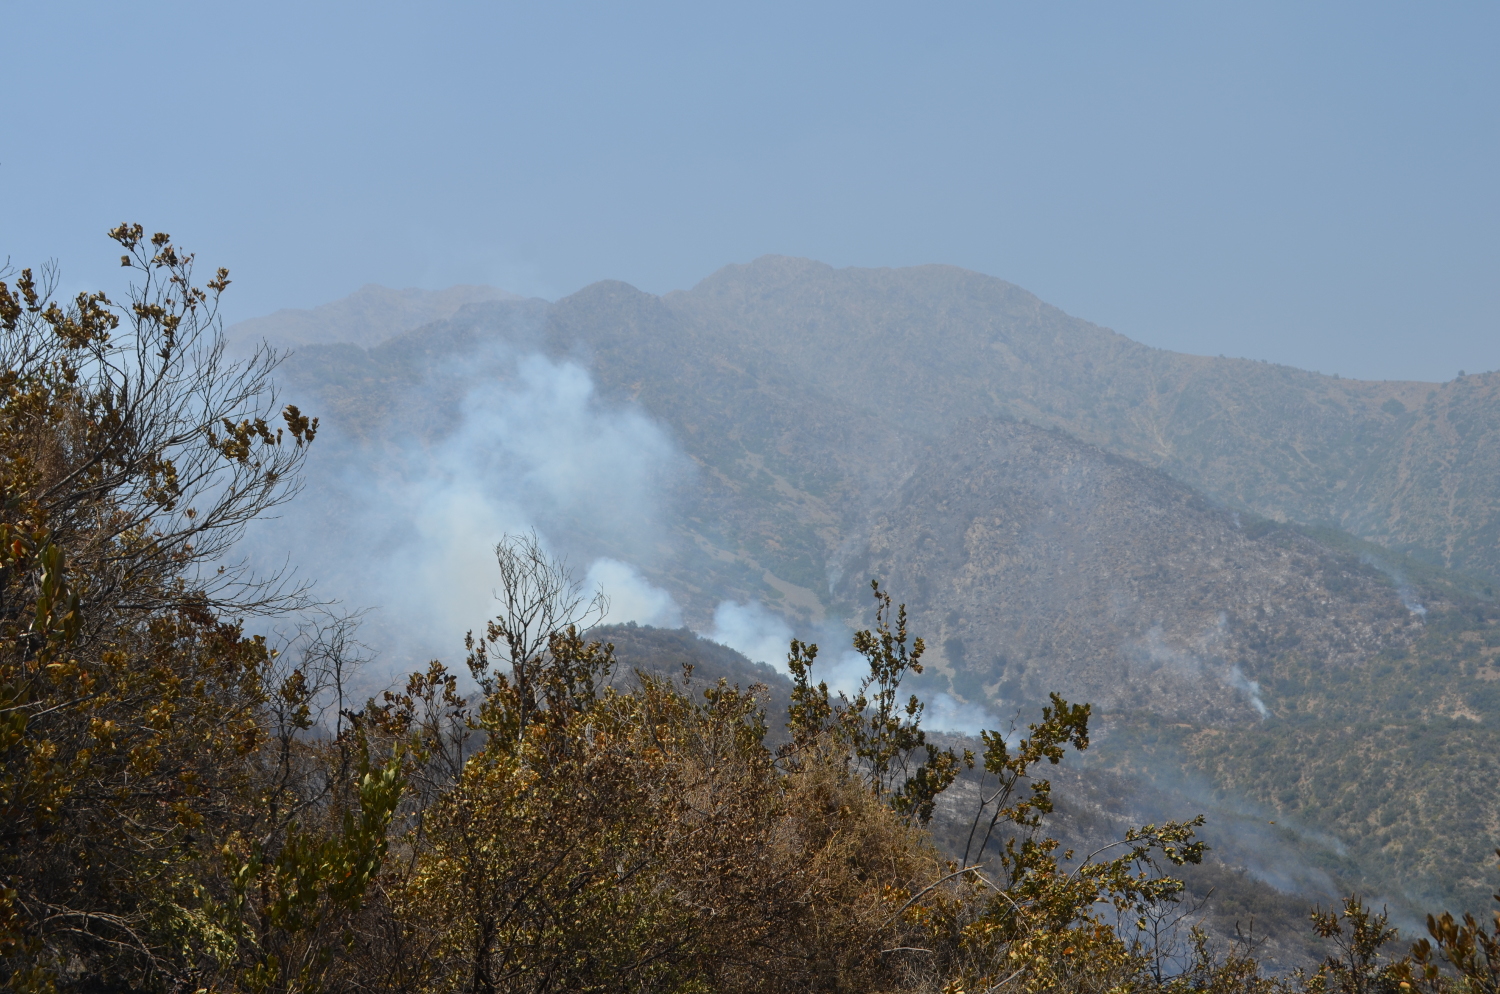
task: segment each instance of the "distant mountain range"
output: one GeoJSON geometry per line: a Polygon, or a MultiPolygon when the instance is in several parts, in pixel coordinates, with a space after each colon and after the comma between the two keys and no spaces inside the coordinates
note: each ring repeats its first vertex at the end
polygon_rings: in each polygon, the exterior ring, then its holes
{"type": "Polygon", "coordinates": [[[442,375],[456,359],[499,344],[575,360],[589,371],[602,399],[647,412],[691,459],[696,475],[673,484],[668,533],[636,566],[678,600],[688,625],[706,631],[720,600],[758,600],[803,631],[831,618],[864,625],[868,578],[878,577],[912,608],[915,627],[933,646],[922,689],[1006,714],[1059,690],[1102,708],[1101,763],[1143,790],[1163,777],[1203,783],[1219,805],[1261,812],[1308,842],[1303,855],[1334,880],[1379,897],[1484,909],[1496,881],[1491,850],[1500,842],[1500,607],[1500,373],[1440,383],[1351,381],[1248,360],[1196,357],[1152,349],[1059,311],[1010,283],[948,266],[839,270],[807,260],[771,257],[723,269],[690,290],[657,297],[616,282],[598,283],[559,301],[463,298],[475,288],[407,296],[381,313],[373,289],[359,303],[268,317],[231,328],[232,335],[302,343],[285,370],[291,395],[316,395],[319,409],[352,443],[379,447],[404,434],[441,439],[462,400],[442,375]]]}
{"type": "Polygon", "coordinates": [[[230,327],[228,337],[233,346],[266,341],[279,348],[294,348],[317,344],[348,343],[366,347],[373,346],[402,332],[450,317],[461,307],[473,303],[522,299],[494,287],[459,285],[439,291],[410,288],[399,290],[368,284],[346,298],[309,309],[284,309],[267,316],[240,322],[230,327]]]}

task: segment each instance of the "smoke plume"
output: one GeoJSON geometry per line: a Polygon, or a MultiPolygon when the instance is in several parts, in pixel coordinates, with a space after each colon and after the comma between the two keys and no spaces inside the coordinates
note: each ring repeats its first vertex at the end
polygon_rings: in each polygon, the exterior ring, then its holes
{"type": "Polygon", "coordinates": [[[1365,554],[1361,556],[1361,563],[1375,567],[1388,577],[1396,589],[1397,595],[1408,612],[1420,618],[1425,618],[1427,610],[1418,597],[1417,593],[1400,570],[1390,566],[1371,555],[1365,554]]]}
{"type": "MultiPolygon", "coordinates": [[[[665,430],[639,409],[602,402],[587,371],[575,363],[498,342],[479,352],[442,364],[395,406],[408,414],[359,439],[331,424],[320,436],[308,465],[309,489],[279,520],[261,523],[247,540],[251,558],[263,565],[290,564],[317,583],[313,593],[347,611],[365,611],[363,641],[380,649],[371,671],[372,683],[389,681],[435,657],[451,662],[461,654],[463,635],[493,615],[494,545],[506,534],[533,530],[550,553],[567,559],[589,593],[600,590],[609,602],[604,621],[676,628],[684,623],[681,607],[671,592],[653,584],[646,575],[670,553],[670,494],[694,469],[665,430]]],[[[722,601],[705,636],[782,671],[794,630],[787,620],[758,602],[722,601]]],[[[802,635],[825,646],[814,675],[836,692],[856,693],[869,665],[849,648],[851,631],[835,621],[802,635]]],[[[940,693],[928,695],[927,726],[968,733],[1000,725],[987,710],[940,693]]]]}
{"type": "Polygon", "coordinates": [[[278,520],[263,523],[248,537],[250,558],[265,565],[288,562],[316,582],[314,596],[366,614],[366,641],[381,647],[385,671],[396,674],[429,658],[452,658],[467,632],[493,614],[494,546],[504,534],[534,529],[550,552],[568,559],[590,589],[601,589],[610,601],[608,621],[677,626],[682,613],[670,594],[647,581],[639,568],[657,549],[666,491],[690,466],[666,433],[639,410],[602,404],[586,371],[574,363],[498,348],[443,368],[413,393],[409,408],[420,409],[422,397],[439,390],[462,390],[450,430],[422,434],[388,425],[386,438],[359,440],[330,428],[321,435],[308,463],[308,491],[278,520]]]}

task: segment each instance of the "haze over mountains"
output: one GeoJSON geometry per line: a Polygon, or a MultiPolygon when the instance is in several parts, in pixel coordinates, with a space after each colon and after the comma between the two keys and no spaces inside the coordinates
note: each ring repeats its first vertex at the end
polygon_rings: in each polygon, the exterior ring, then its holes
{"type": "Polygon", "coordinates": [[[236,325],[230,335],[301,344],[285,368],[286,392],[330,425],[302,532],[311,575],[343,572],[356,599],[382,550],[404,544],[406,568],[419,561],[482,593],[482,575],[444,560],[455,542],[490,546],[499,523],[535,526],[599,578],[615,578],[636,620],[741,634],[740,648],[864,624],[871,576],[909,603],[934,663],[919,687],[975,714],[1003,715],[1057,691],[1101,706],[1108,764],[1140,785],[1166,771],[1202,779],[1218,799],[1321,834],[1306,856],[1336,878],[1383,894],[1483,906],[1492,888],[1489,854],[1500,838],[1494,767],[1500,752],[1500,640],[1493,588],[1500,571],[1497,435],[1500,373],[1443,383],[1351,381],[1263,363],[1161,352],[1067,315],[1005,281],[942,265],[895,270],[836,269],[806,260],[767,256],[661,298],[606,281],[551,304],[460,288],[433,295],[366,288],[355,301],[236,325]]]}
{"type": "MultiPolygon", "coordinates": [[[[804,385],[847,409],[873,415],[901,432],[933,435],[973,416],[1012,418],[1048,426],[1163,470],[1224,502],[1279,520],[1335,524],[1353,533],[1451,568],[1492,576],[1500,572],[1500,514],[1493,491],[1497,373],[1466,376],[1443,384],[1348,380],[1247,360],[1199,357],[1151,349],[1061,312],[1006,282],[944,265],[900,270],[839,270],[804,260],[768,257],[746,266],[728,266],[693,289],[656,298],[620,284],[597,283],[553,306],[550,344],[611,354],[639,331],[651,331],[654,344],[636,343],[651,351],[672,345],[780,365],[783,379],[804,385]],[[599,310],[619,310],[613,326],[599,310]]],[[[458,310],[464,303],[511,296],[487,288],[457,287],[437,293],[368,287],[345,301],[309,312],[283,312],[236,326],[238,336],[261,335],[288,346],[343,341],[367,346],[458,310]]]]}
{"type": "Polygon", "coordinates": [[[471,303],[520,299],[514,295],[491,287],[459,285],[440,291],[429,291],[413,288],[398,290],[370,284],[343,299],[308,309],[283,309],[265,317],[249,319],[233,326],[233,339],[240,341],[264,340],[279,348],[293,348],[315,344],[348,343],[371,347],[404,331],[449,317],[461,307],[471,303]]]}
{"type": "Polygon", "coordinates": [[[1166,471],[1218,499],[1277,520],[1333,523],[1370,540],[1433,558],[1447,567],[1499,573],[1494,477],[1496,374],[1468,377],[1445,384],[1351,381],[1258,362],[1189,356],[1152,349],[1056,310],[1015,285],[951,267],[933,266],[902,270],[839,270],[802,260],[764,259],[745,267],[727,267],[690,291],[663,297],[661,308],[701,334],[711,327],[741,339],[747,350],[780,362],[810,386],[905,430],[935,435],[973,416],[1006,417],[1062,429],[1075,437],[1166,471]]]}

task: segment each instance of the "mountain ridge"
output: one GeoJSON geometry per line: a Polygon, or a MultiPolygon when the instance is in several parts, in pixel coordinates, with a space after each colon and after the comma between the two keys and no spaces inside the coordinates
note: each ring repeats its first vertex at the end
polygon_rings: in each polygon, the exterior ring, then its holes
{"type": "Polygon", "coordinates": [[[1060,311],[1011,283],[950,266],[858,271],[769,256],[740,267],[725,267],[693,288],[660,298],[670,307],[704,322],[718,321],[791,367],[811,371],[810,382],[857,406],[861,394],[881,397],[878,410],[926,433],[946,427],[934,406],[1045,424],[1170,473],[1227,503],[1278,520],[1334,524],[1403,551],[1419,551],[1448,567],[1500,575],[1500,509],[1489,495],[1451,477],[1457,439],[1478,429],[1488,454],[1478,472],[1500,474],[1494,409],[1500,408],[1500,374],[1482,374],[1447,383],[1349,380],[1251,360],[1193,356],[1154,349],[1060,311]],[[1455,495],[1456,510],[1435,506],[1420,493],[1435,477],[1455,495]],[[937,367],[928,359],[940,341],[944,351],[963,355],[937,367]],[[882,375],[875,351],[883,349],[900,378],[882,375]],[[1265,468],[1263,479],[1242,471],[1246,462],[1265,468]],[[829,375],[854,363],[852,374],[829,375]],[[868,283],[894,284],[867,292],[868,283]],[[941,394],[941,405],[922,400],[941,394]]]}
{"type": "Polygon", "coordinates": [[[399,334],[449,317],[468,304],[524,299],[500,289],[481,285],[456,285],[440,290],[413,288],[395,289],[368,283],[346,297],[308,309],[282,309],[268,315],[239,321],[225,329],[228,342],[240,348],[252,347],[262,341],[284,350],[306,345],[347,343],[369,348],[399,334]]]}
{"type": "MultiPolygon", "coordinates": [[[[1263,363],[1166,354],[1067,315],[1011,284],[952,267],[854,271],[774,257],[718,272],[695,288],[658,297],[617,281],[599,282],[559,301],[481,302],[371,347],[308,345],[287,364],[291,385],[318,398],[330,421],[375,453],[398,431],[433,442],[454,428],[475,355],[541,354],[585,368],[600,406],[641,412],[666,431],[696,468],[690,481],[673,484],[659,548],[634,565],[679,602],[685,624],[705,632],[722,600],[760,601],[805,636],[831,620],[867,625],[869,576],[885,579],[932,643],[931,670],[911,688],[993,708],[1036,704],[1051,688],[1101,703],[1099,759],[1139,777],[1158,767],[1202,779],[1229,807],[1243,799],[1346,845],[1327,871],[1376,891],[1483,908],[1500,811],[1485,792],[1500,745],[1500,616],[1494,600],[1496,455],[1500,410],[1493,373],[1444,384],[1350,381],[1263,363]],[[1445,822],[1439,813],[1462,801],[1468,814],[1445,822]],[[1399,812],[1395,798],[1433,811],[1399,812]]],[[[605,544],[576,549],[586,557],[622,555],[605,544]]]]}

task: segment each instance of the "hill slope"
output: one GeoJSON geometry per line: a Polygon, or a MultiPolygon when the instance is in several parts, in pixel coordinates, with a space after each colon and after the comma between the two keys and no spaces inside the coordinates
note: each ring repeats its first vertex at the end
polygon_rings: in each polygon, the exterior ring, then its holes
{"type": "Polygon", "coordinates": [[[974,421],[963,425],[923,454],[916,470],[871,527],[865,553],[848,564],[849,577],[879,576],[905,594],[917,624],[942,650],[941,665],[964,696],[1043,700],[1051,688],[1112,710],[1148,708],[1166,719],[1234,725],[1272,714],[1252,684],[1274,660],[1294,654],[1332,668],[1358,667],[1383,650],[1407,651],[1422,629],[1420,616],[1404,606],[1388,576],[1354,556],[1340,554],[1297,532],[1224,510],[1162,474],[1054,432],[1012,422],[974,421]]]}
{"type": "Polygon", "coordinates": [[[1444,384],[1347,380],[1249,360],[1198,357],[1152,349],[1064,313],[1003,280],[943,265],[894,270],[836,269],[806,260],[767,257],[745,266],[728,266],[687,292],[668,294],[662,304],[707,347],[752,352],[804,385],[902,429],[937,434],[972,416],[1003,417],[1052,427],[1167,472],[1224,502],[1278,520],[1334,524],[1393,548],[1419,552],[1448,567],[1500,576],[1500,459],[1500,373],[1466,377],[1444,384]]]}
{"type": "Polygon", "coordinates": [[[1040,702],[1051,689],[1102,707],[1110,730],[1095,759],[1138,774],[1188,768],[1203,776],[1217,801],[1253,800],[1283,823],[1343,840],[1347,860],[1324,850],[1320,866],[1349,886],[1423,902],[1482,908],[1492,888],[1494,843],[1500,839],[1500,680],[1500,609],[1440,575],[1408,580],[1396,556],[1224,510],[1164,475],[1060,434],[1020,424],[978,421],[965,424],[924,454],[912,476],[871,528],[866,551],[851,564],[851,576],[878,575],[906,594],[915,627],[935,643],[934,664],[954,692],[994,706],[1040,702]]]}
{"type": "Polygon", "coordinates": [[[1359,383],[1264,364],[1161,353],[1067,316],[1005,282],[954,269],[842,270],[775,257],[724,270],[691,291],[655,297],[620,283],[599,283],[563,300],[481,303],[369,349],[344,344],[305,347],[288,368],[296,388],[322,395],[320,410],[373,453],[403,437],[438,439],[457,422],[473,354],[498,350],[571,356],[588,369],[603,400],[647,412],[689,456],[697,475],[674,484],[659,549],[640,569],[679,600],[687,624],[706,631],[720,599],[760,600],[806,631],[829,617],[863,623],[863,582],[877,574],[912,605],[937,665],[925,685],[995,709],[1033,702],[1051,688],[1101,703],[1108,731],[1100,761],[1134,776],[1198,782],[1225,807],[1244,805],[1332,842],[1316,845],[1321,870],[1372,892],[1483,909],[1493,882],[1487,854],[1500,839],[1494,788],[1500,708],[1494,599],[1486,584],[1444,571],[1443,563],[1495,575],[1495,375],[1443,384],[1359,383]],[[1331,520],[1392,547],[1372,545],[1320,524],[1331,520]]]}

